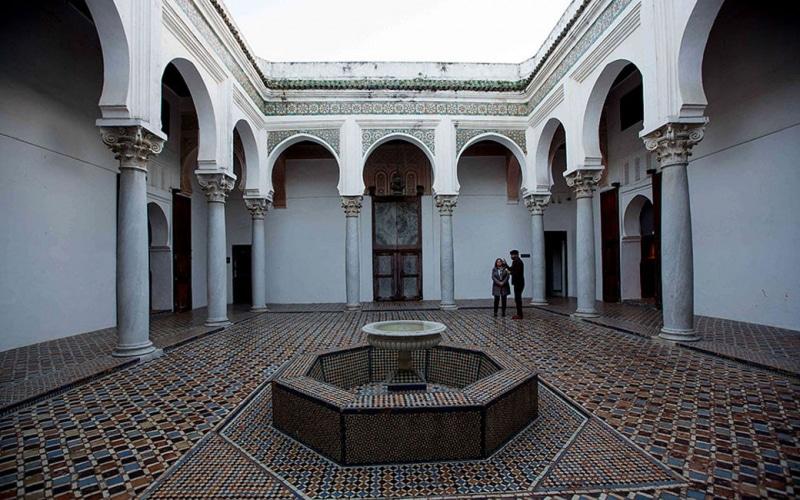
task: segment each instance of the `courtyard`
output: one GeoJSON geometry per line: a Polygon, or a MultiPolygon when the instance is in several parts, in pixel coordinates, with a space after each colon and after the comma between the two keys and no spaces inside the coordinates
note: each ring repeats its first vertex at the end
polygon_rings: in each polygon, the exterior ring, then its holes
{"type": "MultiPolygon", "coordinates": [[[[62,367],[29,367],[28,376],[50,377],[56,386],[37,395],[34,388],[3,409],[1,420],[0,497],[143,497],[149,498],[229,497],[234,498],[321,498],[585,496],[622,498],[795,497],[800,479],[797,365],[777,369],[734,358],[730,349],[720,355],[583,321],[540,308],[527,307],[524,321],[492,317],[486,302],[474,301],[455,311],[441,311],[424,303],[378,305],[360,312],[344,312],[335,304],[274,306],[274,311],[257,314],[231,310],[235,325],[213,331],[192,324],[192,313],[154,318],[152,338],[165,349],[157,359],[103,367],[101,341],[82,344],[84,359],[65,371],[62,367]],[[362,324],[389,319],[420,319],[445,322],[447,341],[499,349],[539,373],[540,416],[529,426],[486,460],[343,467],[271,428],[270,379],[297,355],[363,342],[362,324]],[[94,374],[63,386],[79,365],[94,374]]],[[[597,319],[642,325],[640,306],[620,306],[615,314],[597,319]]],[[[747,327],[719,321],[714,325],[732,341],[746,339],[747,327]]],[[[783,330],[784,352],[791,352],[798,335],[783,330]]],[[[13,375],[4,372],[4,394],[13,375]]]]}

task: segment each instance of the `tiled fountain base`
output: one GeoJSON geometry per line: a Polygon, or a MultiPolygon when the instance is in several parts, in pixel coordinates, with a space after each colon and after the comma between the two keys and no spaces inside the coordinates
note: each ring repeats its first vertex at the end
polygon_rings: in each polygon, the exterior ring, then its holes
{"type": "Polygon", "coordinates": [[[271,395],[269,386],[265,386],[219,433],[212,433],[189,455],[173,467],[149,492],[152,498],[181,497],[225,491],[226,495],[285,498],[293,495],[316,498],[459,497],[513,496],[537,494],[547,495],[597,492],[660,491],[674,490],[686,485],[684,481],[611,428],[585,412],[545,385],[539,385],[540,413],[537,420],[489,458],[484,460],[439,462],[376,466],[340,466],[274,429],[271,424],[271,395]]]}

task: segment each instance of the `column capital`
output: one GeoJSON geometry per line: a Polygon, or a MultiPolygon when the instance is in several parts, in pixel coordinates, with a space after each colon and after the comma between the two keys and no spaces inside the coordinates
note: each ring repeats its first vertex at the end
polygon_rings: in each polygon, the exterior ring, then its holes
{"type": "Polygon", "coordinates": [[[112,151],[120,164],[120,169],[126,168],[147,171],[147,163],[151,156],[158,154],[163,150],[164,140],[141,126],[105,126],[100,128],[102,140],[112,151]]]}
{"type": "Polygon", "coordinates": [[[457,202],[457,195],[435,195],[435,204],[438,209],[441,216],[452,216],[453,210],[455,209],[457,202]]]}
{"type": "Polygon", "coordinates": [[[342,207],[345,213],[345,217],[358,217],[360,213],[362,206],[362,196],[342,196],[342,207]]]}
{"type": "Polygon", "coordinates": [[[692,147],[703,139],[706,122],[698,123],[668,123],[642,137],[647,150],[656,152],[660,169],[674,165],[684,165],[688,163],[692,147]]]}
{"type": "Polygon", "coordinates": [[[244,198],[245,204],[253,219],[264,219],[266,213],[269,209],[271,204],[269,200],[265,198],[244,198]]]}
{"type": "Polygon", "coordinates": [[[551,196],[550,193],[533,193],[525,195],[524,200],[525,204],[532,216],[539,215],[543,215],[545,208],[549,204],[551,196]]]}
{"type": "Polygon", "coordinates": [[[235,178],[226,172],[210,172],[206,173],[200,172],[196,172],[198,181],[209,202],[219,202],[224,203],[229,193],[234,186],[235,178]]]}
{"type": "Polygon", "coordinates": [[[597,186],[602,174],[602,170],[598,169],[580,169],[571,172],[567,175],[565,175],[565,179],[568,186],[573,188],[576,194],[576,198],[581,198],[592,197],[593,192],[597,186]]]}

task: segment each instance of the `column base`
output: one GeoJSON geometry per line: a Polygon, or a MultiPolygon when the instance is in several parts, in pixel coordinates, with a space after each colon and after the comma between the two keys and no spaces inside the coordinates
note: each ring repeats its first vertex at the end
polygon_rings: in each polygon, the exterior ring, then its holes
{"type": "Polygon", "coordinates": [[[137,344],[119,345],[112,351],[112,356],[117,357],[138,357],[146,355],[156,351],[156,348],[152,342],[148,340],[149,341],[137,344]]]}
{"type": "Polygon", "coordinates": [[[249,310],[252,312],[267,312],[268,310],[269,309],[265,306],[254,306],[249,310]]]}
{"type": "Polygon", "coordinates": [[[545,300],[540,300],[534,299],[528,304],[536,306],[542,306],[549,305],[549,303],[545,300]]]}
{"type": "Polygon", "coordinates": [[[359,311],[362,309],[362,305],[360,303],[356,303],[354,304],[346,304],[345,306],[345,310],[348,311],[359,311]]]}
{"type": "Polygon", "coordinates": [[[701,338],[694,329],[678,329],[663,327],[659,333],[659,337],[666,340],[681,342],[691,342],[701,340],[701,338]]]}
{"type": "Polygon", "coordinates": [[[440,309],[443,310],[451,311],[453,310],[457,310],[458,308],[457,304],[453,303],[441,303],[440,305],[440,309]]]}
{"type": "Polygon", "coordinates": [[[204,324],[205,326],[210,327],[227,327],[233,324],[226,318],[214,318],[216,319],[208,318],[204,324]]]}
{"type": "Polygon", "coordinates": [[[577,311],[571,314],[570,316],[574,318],[582,319],[589,318],[596,318],[600,316],[600,314],[595,311],[585,311],[577,310],[577,311]]]}

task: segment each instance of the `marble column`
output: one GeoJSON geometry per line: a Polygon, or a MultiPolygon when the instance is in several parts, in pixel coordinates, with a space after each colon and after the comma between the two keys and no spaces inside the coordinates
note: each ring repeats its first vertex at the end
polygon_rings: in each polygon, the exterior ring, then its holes
{"type": "Polygon", "coordinates": [[[225,210],[225,201],[234,184],[234,178],[226,172],[197,172],[198,181],[206,196],[208,204],[207,237],[207,296],[208,306],[206,326],[226,326],[230,324],[227,317],[227,266],[225,210]]]}
{"type": "Polygon", "coordinates": [[[661,173],[661,233],[660,237],[661,255],[662,309],[663,323],[659,337],[676,341],[691,341],[700,340],[694,329],[693,276],[693,255],[691,217],[687,167],[692,147],[703,138],[705,122],[695,123],[669,123],[643,137],[647,149],[656,152],[661,173]]]}
{"type": "Polygon", "coordinates": [[[453,310],[457,308],[454,297],[454,257],[453,238],[452,217],[453,211],[456,205],[457,195],[437,195],[435,198],[435,204],[439,211],[440,219],[440,268],[441,290],[441,299],[440,308],[444,310],[453,310]]]}
{"type": "Polygon", "coordinates": [[[577,297],[577,308],[573,316],[589,318],[598,316],[595,307],[596,288],[595,249],[593,206],[593,193],[603,170],[585,169],[572,172],[566,178],[567,184],[575,190],[577,209],[576,231],[577,297]]]}
{"type": "Polygon", "coordinates": [[[533,287],[532,291],[533,297],[531,303],[533,305],[546,305],[546,273],[545,250],[545,243],[543,219],[543,214],[546,207],[550,200],[550,193],[535,193],[525,196],[525,203],[531,215],[532,241],[531,262],[532,268],[532,283],[533,287]]]}
{"type": "Polygon", "coordinates": [[[265,261],[266,257],[264,219],[269,207],[269,201],[265,198],[244,198],[245,204],[251,215],[252,221],[252,234],[251,239],[252,243],[251,254],[252,304],[251,311],[262,312],[267,310],[266,304],[265,261]]]}
{"type": "Polygon", "coordinates": [[[114,153],[120,168],[117,216],[117,269],[116,292],[117,318],[117,345],[112,354],[119,357],[140,356],[156,350],[149,338],[149,261],[146,176],[149,158],[163,150],[163,140],[139,126],[125,127],[102,127],[101,132],[103,141],[114,153]]]}
{"type": "Polygon", "coordinates": [[[361,308],[360,297],[360,261],[359,250],[360,246],[359,237],[359,216],[362,205],[362,196],[342,196],[342,207],[344,211],[346,219],[346,240],[345,245],[346,259],[345,263],[346,283],[346,310],[358,310],[361,308]]]}

